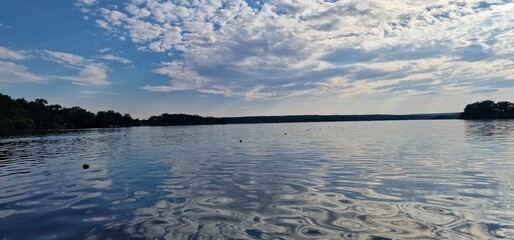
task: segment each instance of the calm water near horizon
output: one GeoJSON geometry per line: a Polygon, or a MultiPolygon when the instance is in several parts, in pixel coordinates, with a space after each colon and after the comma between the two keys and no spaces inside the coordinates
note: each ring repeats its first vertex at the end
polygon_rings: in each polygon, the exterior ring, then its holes
{"type": "Polygon", "coordinates": [[[0,239],[250,239],[514,239],[514,121],[480,121],[440,120],[425,121],[343,122],[196,126],[174,127],[148,127],[63,131],[37,135],[0,138],[0,239]],[[90,169],[81,169],[84,163],[89,163],[90,169]]]}

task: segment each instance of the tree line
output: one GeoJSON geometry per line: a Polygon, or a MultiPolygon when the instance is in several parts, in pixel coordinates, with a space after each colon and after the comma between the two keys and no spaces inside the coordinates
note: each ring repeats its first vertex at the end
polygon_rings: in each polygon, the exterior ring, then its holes
{"type": "Polygon", "coordinates": [[[489,100],[468,104],[462,113],[424,114],[396,115],[315,115],[280,116],[233,117],[229,118],[202,117],[197,115],[173,114],[167,113],[141,120],[132,118],[129,114],[123,114],[111,110],[107,111],[100,111],[95,114],[77,106],[68,108],[55,104],[49,104],[45,99],[36,99],[32,101],[28,101],[22,98],[14,99],[0,93],[0,133],[25,130],[66,129],[91,128],[144,126],[198,125],[217,124],[273,123],[286,122],[316,122],[339,121],[364,121],[397,120],[442,119],[482,119],[505,118],[514,118],[514,104],[506,101],[496,102],[489,100]]]}
{"type": "Polygon", "coordinates": [[[111,110],[107,111],[100,111],[95,114],[77,106],[68,108],[55,104],[50,105],[45,99],[37,99],[33,101],[28,101],[22,98],[15,100],[6,95],[0,94],[0,131],[26,130],[35,129],[33,130],[55,129],[78,128],[98,128],[120,126],[133,126],[138,124],[139,120],[135,120],[128,114],[122,114],[111,110]]]}
{"type": "Polygon", "coordinates": [[[143,120],[141,123],[145,125],[154,126],[159,126],[180,125],[197,125],[220,124],[227,124],[225,118],[204,117],[196,115],[178,114],[168,114],[166,113],[159,116],[152,116],[147,120],[143,120]]]}
{"type": "Polygon", "coordinates": [[[469,104],[465,107],[464,111],[461,115],[461,118],[466,119],[495,119],[510,118],[514,118],[514,103],[506,101],[495,102],[491,100],[487,100],[485,101],[477,102],[469,104]]]}
{"type": "Polygon", "coordinates": [[[153,126],[178,125],[222,124],[224,119],[208,117],[208,118],[195,115],[177,114],[163,114],[159,116],[153,116],[146,120],[133,119],[129,114],[123,114],[111,110],[105,111],[100,111],[95,114],[77,106],[68,108],[55,104],[50,104],[44,99],[36,99],[33,101],[28,101],[22,98],[18,99],[13,99],[6,95],[0,93],[0,132],[7,132],[27,130],[66,129],[91,128],[124,127],[147,125],[153,126]]]}

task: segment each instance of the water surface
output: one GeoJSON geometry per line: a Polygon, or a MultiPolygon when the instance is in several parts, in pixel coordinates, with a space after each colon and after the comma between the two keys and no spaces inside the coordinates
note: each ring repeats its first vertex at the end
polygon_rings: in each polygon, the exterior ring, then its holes
{"type": "Polygon", "coordinates": [[[481,239],[514,238],[514,121],[473,121],[445,120],[441,121],[402,121],[233,125],[170,127],[149,127],[68,131],[0,139],[0,239],[210,239],[481,239]],[[82,169],[83,163],[89,163],[90,169],[82,169]]]}

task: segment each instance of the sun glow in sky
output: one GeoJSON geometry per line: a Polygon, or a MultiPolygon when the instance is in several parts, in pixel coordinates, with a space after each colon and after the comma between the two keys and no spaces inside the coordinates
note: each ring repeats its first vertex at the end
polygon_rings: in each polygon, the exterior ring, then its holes
{"type": "Polygon", "coordinates": [[[0,93],[28,99],[40,98],[69,107],[78,105],[92,111],[112,109],[138,117],[146,117],[166,112],[221,116],[307,114],[340,114],[458,112],[468,103],[485,99],[514,101],[514,4],[512,0],[467,1],[373,0],[143,0],[122,1],[104,0],[0,1],[0,93]]]}

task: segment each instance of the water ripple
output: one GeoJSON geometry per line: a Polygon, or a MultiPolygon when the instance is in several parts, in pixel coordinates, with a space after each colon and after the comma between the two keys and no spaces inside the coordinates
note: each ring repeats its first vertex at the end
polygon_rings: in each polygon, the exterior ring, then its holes
{"type": "Polygon", "coordinates": [[[408,121],[404,122],[279,124],[101,129],[57,132],[31,136],[0,138],[0,239],[10,239],[227,239],[481,239],[514,238],[514,189],[513,185],[514,121],[408,121]],[[88,163],[91,169],[81,169],[83,163],[88,163]]]}

